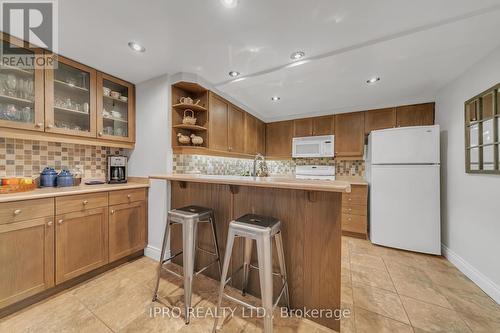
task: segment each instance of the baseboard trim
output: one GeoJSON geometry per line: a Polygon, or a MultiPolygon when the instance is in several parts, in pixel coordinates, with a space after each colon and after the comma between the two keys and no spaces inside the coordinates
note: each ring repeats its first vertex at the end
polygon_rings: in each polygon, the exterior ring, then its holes
{"type": "Polygon", "coordinates": [[[479,271],[472,265],[446,246],[447,245],[442,244],[442,252],[444,257],[446,258],[454,265],[464,274],[483,290],[487,294],[499,304],[500,304],[500,287],[487,277],[479,271]]]}
{"type": "Polygon", "coordinates": [[[157,261],[159,261],[161,253],[161,249],[159,249],[148,244],[146,248],[144,250],[144,255],[148,257],[157,261]]]}
{"type": "MultiPolygon", "coordinates": [[[[144,249],[144,255],[156,261],[159,261],[160,259],[161,253],[161,249],[159,249],[153,246],[149,245],[144,249]]],[[[170,255],[170,251],[166,251],[165,257],[168,258],[170,255]]]]}

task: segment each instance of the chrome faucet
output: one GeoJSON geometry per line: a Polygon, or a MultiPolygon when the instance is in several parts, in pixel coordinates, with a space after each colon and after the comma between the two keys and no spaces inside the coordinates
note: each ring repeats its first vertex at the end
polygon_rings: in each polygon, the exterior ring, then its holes
{"type": "Polygon", "coordinates": [[[269,175],[267,165],[265,159],[265,158],[262,154],[258,153],[255,156],[253,164],[253,171],[252,176],[254,177],[258,176],[259,177],[266,177],[269,175]],[[257,170],[257,161],[260,161],[258,171],[257,170]]]}

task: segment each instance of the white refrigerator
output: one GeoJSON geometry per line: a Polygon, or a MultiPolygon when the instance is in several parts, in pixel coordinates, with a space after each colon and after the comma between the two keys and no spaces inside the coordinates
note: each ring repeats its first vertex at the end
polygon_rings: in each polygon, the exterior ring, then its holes
{"type": "Polygon", "coordinates": [[[372,243],[395,248],[431,254],[441,254],[440,201],[440,160],[439,125],[429,126],[407,127],[373,131],[369,135],[366,159],[367,169],[367,179],[370,185],[369,201],[370,205],[370,239],[372,243]]]}

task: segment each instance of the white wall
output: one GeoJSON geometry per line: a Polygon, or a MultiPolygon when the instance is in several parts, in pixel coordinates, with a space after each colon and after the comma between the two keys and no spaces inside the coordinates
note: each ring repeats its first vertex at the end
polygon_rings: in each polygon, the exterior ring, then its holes
{"type": "Polygon", "coordinates": [[[500,262],[498,258],[500,251],[500,175],[474,175],[465,173],[464,130],[464,102],[494,85],[500,82],[500,47],[487,57],[475,65],[449,85],[443,88],[438,94],[436,100],[436,109],[437,121],[442,131],[442,232],[443,252],[448,258],[453,263],[500,304],[500,262]]]}
{"type": "MultiPolygon", "coordinates": [[[[129,162],[129,176],[146,177],[153,174],[164,174],[172,170],[172,160],[170,114],[170,85],[167,74],[136,85],[136,142],[135,149],[130,153],[129,162]]],[[[148,218],[148,245],[144,253],[151,258],[158,259],[160,255],[162,238],[164,229],[166,213],[168,211],[170,202],[168,186],[165,181],[156,180],[151,182],[149,193],[148,218]]]]}

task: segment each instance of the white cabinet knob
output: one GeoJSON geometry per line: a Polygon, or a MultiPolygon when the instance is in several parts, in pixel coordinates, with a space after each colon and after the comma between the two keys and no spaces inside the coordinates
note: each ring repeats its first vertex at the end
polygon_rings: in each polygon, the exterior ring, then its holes
{"type": "Polygon", "coordinates": [[[59,225],[63,224],[64,220],[63,222],[63,219],[60,219],[58,222],[59,225]]]}
{"type": "Polygon", "coordinates": [[[128,194],[127,197],[129,199],[131,199],[131,194],[128,194]]]}
{"type": "Polygon", "coordinates": [[[115,210],[111,210],[111,212],[109,213],[114,214],[115,212],[115,210]]]}
{"type": "Polygon", "coordinates": [[[83,203],[83,205],[87,205],[88,204],[88,200],[84,200],[83,203]]]}
{"type": "Polygon", "coordinates": [[[49,124],[45,127],[48,129],[52,129],[53,127],[53,125],[51,124],[49,124]]]}
{"type": "Polygon", "coordinates": [[[36,126],[34,127],[38,128],[42,128],[43,127],[43,123],[38,123],[34,125],[36,126]]]}
{"type": "Polygon", "coordinates": [[[48,227],[52,226],[53,222],[51,221],[50,220],[47,224],[47,226],[50,226],[48,227]]]}
{"type": "Polygon", "coordinates": [[[18,215],[23,211],[21,209],[18,209],[14,210],[14,215],[18,215]]]}
{"type": "Polygon", "coordinates": [[[98,134],[100,137],[103,136],[103,132],[98,132],[98,134]]]}

